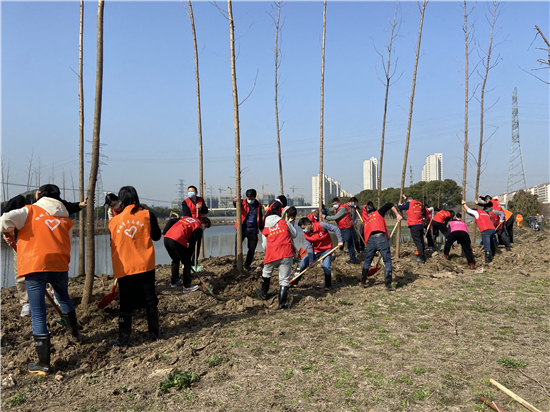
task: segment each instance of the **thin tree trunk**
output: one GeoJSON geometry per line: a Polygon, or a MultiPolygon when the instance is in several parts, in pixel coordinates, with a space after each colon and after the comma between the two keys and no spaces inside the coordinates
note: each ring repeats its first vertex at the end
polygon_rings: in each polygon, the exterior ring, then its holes
{"type": "MultiPolygon", "coordinates": [[[[482,84],[480,100],[480,139],[478,156],[476,177],[475,198],[477,199],[479,195],[480,177],[481,173],[482,153],[484,134],[484,103],[485,89],[489,70],[491,69],[490,62],[494,33],[495,21],[496,23],[498,5],[496,1],[494,3],[493,16],[490,35],[490,41],[487,54],[486,67],[484,78],[482,84]]],[[[477,233],[477,225],[474,225],[473,234],[473,242],[475,245],[477,233]]]]}
{"type": "MultiPolygon", "coordinates": [[[[464,140],[464,149],[463,170],[462,193],[462,199],[466,199],[466,192],[467,170],[468,148],[468,116],[469,94],[469,56],[468,45],[469,33],[467,19],[468,15],[467,10],[467,4],[466,0],[464,0],[464,23],[465,45],[465,97],[464,140]]],[[[465,222],[465,212],[462,216],[462,221],[465,222]]]]}
{"type": "MultiPolygon", "coordinates": [[[[79,126],[79,202],[84,202],[84,117],[84,108],[83,85],[83,34],[84,0],[80,0],[80,20],[79,43],[79,126]]],[[[85,225],[84,210],[79,211],[79,250],[78,275],[85,275],[85,225]]]]}
{"type": "Polygon", "coordinates": [[[323,154],[324,132],[324,81],[325,59],[325,51],[326,29],[326,14],[327,0],[324,1],[323,20],[323,29],[322,52],[321,84],[320,99],[320,160],[319,183],[319,223],[322,219],[323,191],[323,154]]]}
{"type": "Polygon", "coordinates": [[[278,1],[277,4],[278,13],[277,14],[276,26],[275,47],[275,68],[274,72],[275,92],[275,105],[276,127],[277,134],[278,154],[279,167],[280,183],[280,191],[281,195],[284,195],[283,177],[282,160],[281,154],[280,133],[279,117],[278,100],[278,76],[279,56],[280,52],[279,47],[279,37],[280,23],[281,1],[278,1]]]}
{"type": "Polygon", "coordinates": [[[397,12],[399,7],[399,3],[397,3],[396,10],[394,16],[388,49],[388,61],[387,66],[385,70],[386,82],[385,101],[384,108],[383,121],[381,143],[380,161],[379,165],[377,187],[378,191],[377,198],[377,208],[380,208],[381,204],[381,198],[382,172],[384,149],[385,131],[387,112],[389,90],[390,86],[391,78],[390,72],[391,60],[391,55],[394,38],[394,35],[397,24],[396,20],[397,16],[397,12]]]}
{"type": "MultiPolygon", "coordinates": [[[[399,203],[403,200],[404,189],[406,174],[406,170],[408,155],[410,136],[411,126],[412,120],[413,106],[417,72],[419,57],[423,24],[424,16],[427,0],[424,0],[421,11],[421,15],[418,39],[416,49],[416,55],[413,76],[412,89],[410,99],[410,103],[408,120],[406,141],[406,145],[404,154],[404,158],[400,191],[400,196],[399,203]]],[[[397,232],[396,254],[398,258],[400,251],[401,229],[401,220],[397,232]]]]}
{"type": "MultiPolygon", "coordinates": [[[[197,41],[194,18],[191,0],[188,0],[189,10],[189,16],[191,24],[193,36],[194,48],[195,75],[196,79],[197,108],[198,127],[199,147],[199,183],[202,197],[205,197],[205,187],[203,173],[203,156],[202,133],[202,119],[201,114],[200,91],[199,66],[197,41]]],[[[203,259],[205,257],[204,242],[204,235],[201,240],[201,253],[203,259]]]]}
{"type": "Polygon", "coordinates": [[[243,269],[242,232],[241,211],[241,180],[240,157],[240,143],[239,120],[239,106],[237,88],[235,54],[234,29],[234,24],[232,10],[232,4],[231,0],[228,0],[228,15],[230,31],[231,66],[233,96],[234,114],[235,149],[235,168],[236,190],[237,201],[236,204],[236,218],[237,226],[236,243],[237,269],[240,273],[243,269]]]}
{"type": "Polygon", "coordinates": [[[91,301],[95,271],[95,240],[94,204],[93,200],[97,179],[99,164],[100,134],[101,119],[102,97],[103,63],[103,26],[104,4],[104,0],[98,0],[98,6],[97,29],[97,56],[96,79],[95,102],[91,166],[87,194],[90,201],[86,209],[87,213],[87,237],[88,241],[86,245],[87,256],[86,277],[82,301],[83,308],[87,309],[91,301]]]}

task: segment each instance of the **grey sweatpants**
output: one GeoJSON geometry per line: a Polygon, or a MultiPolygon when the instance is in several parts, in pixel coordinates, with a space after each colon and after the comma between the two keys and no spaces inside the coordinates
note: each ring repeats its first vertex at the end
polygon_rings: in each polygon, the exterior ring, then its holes
{"type": "Polygon", "coordinates": [[[289,283],[291,275],[293,262],[293,257],[288,257],[264,264],[263,268],[262,277],[271,278],[274,269],[278,267],[279,269],[279,282],[280,286],[289,286],[289,283]]]}
{"type": "Polygon", "coordinates": [[[25,279],[25,277],[19,277],[18,275],[17,264],[17,253],[15,250],[13,254],[14,258],[14,270],[16,287],[19,297],[20,303],[21,305],[25,305],[29,303],[27,293],[25,279]]]}

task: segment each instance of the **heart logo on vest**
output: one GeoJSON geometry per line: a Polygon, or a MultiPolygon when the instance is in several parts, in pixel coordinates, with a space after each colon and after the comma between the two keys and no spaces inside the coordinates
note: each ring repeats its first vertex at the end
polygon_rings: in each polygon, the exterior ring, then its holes
{"type": "Polygon", "coordinates": [[[125,230],[124,231],[125,234],[130,237],[133,238],[135,234],[137,231],[137,227],[135,226],[131,226],[131,227],[125,230]]]}
{"type": "Polygon", "coordinates": [[[45,220],[46,225],[48,226],[51,231],[52,231],[60,225],[60,220],[55,219],[49,220],[45,220]]]}

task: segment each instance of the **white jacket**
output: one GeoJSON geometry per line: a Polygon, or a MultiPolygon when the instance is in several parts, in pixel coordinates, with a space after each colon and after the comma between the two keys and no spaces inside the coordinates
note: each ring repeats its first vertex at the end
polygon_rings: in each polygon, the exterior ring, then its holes
{"type": "MultiPolygon", "coordinates": [[[[266,218],[265,223],[265,227],[268,228],[275,226],[282,218],[276,215],[271,215],[266,218]]],[[[294,221],[286,221],[287,224],[291,238],[296,238],[297,234],[296,230],[294,226],[294,221]]],[[[262,233],[262,245],[265,252],[267,245],[267,239],[262,233]]]]}
{"type": "MultiPolygon", "coordinates": [[[[25,207],[13,210],[2,215],[1,220],[1,229],[2,233],[13,233],[15,228],[16,229],[20,230],[26,223],[28,215],[28,209],[25,207]]],[[[47,197],[43,197],[33,204],[38,206],[48,212],[51,216],[60,217],[68,217],[69,215],[67,210],[61,201],[47,197]]],[[[68,235],[72,236],[72,228],[68,235]]]]}

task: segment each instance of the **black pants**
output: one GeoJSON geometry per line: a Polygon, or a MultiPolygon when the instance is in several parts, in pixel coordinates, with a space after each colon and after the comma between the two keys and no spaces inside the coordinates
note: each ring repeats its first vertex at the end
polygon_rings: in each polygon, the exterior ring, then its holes
{"type": "Polygon", "coordinates": [[[424,248],[425,250],[424,241],[424,229],[422,225],[416,225],[412,226],[409,226],[411,237],[417,249],[418,253],[418,257],[422,259],[425,259],[424,254],[424,248]]]}
{"type": "Polygon", "coordinates": [[[118,279],[118,282],[120,294],[120,313],[131,313],[134,309],[146,308],[147,312],[158,309],[158,298],[155,289],[155,269],[151,270],[151,271],[125,276],[118,279]]]}
{"type": "Polygon", "coordinates": [[[442,223],[434,221],[432,221],[433,233],[434,239],[437,240],[438,235],[439,237],[439,231],[444,237],[448,235],[447,234],[448,230],[446,225],[442,223]]]}
{"type": "MultiPolygon", "coordinates": [[[[254,255],[258,241],[258,229],[242,229],[242,240],[247,239],[247,245],[248,249],[247,256],[245,261],[244,266],[250,266],[254,258],[254,255]]],[[[237,248],[237,236],[235,236],[235,255],[237,248]]]]}
{"type": "Polygon", "coordinates": [[[497,230],[496,233],[498,240],[500,244],[504,244],[506,248],[510,248],[510,238],[506,229],[506,227],[501,227],[501,229],[497,230]]]}
{"type": "Polygon", "coordinates": [[[455,241],[460,244],[465,255],[468,263],[470,264],[475,262],[471,246],[471,242],[470,237],[468,233],[464,231],[454,231],[449,233],[446,237],[445,245],[444,250],[444,255],[449,255],[450,250],[452,245],[455,241]]]}
{"type": "Polygon", "coordinates": [[[364,234],[364,230],[363,225],[359,224],[357,226],[360,236],[358,235],[356,236],[355,241],[355,246],[356,250],[358,253],[365,249],[365,243],[363,242],[364,234]]]}
{"type": "Polygon", "coordinates": [[[432,247],[431,248],[435,247],[434,240],[434,239],[432,236],[432,230],[430,229],[428,229],[426,233],[426,238],[428,247],[432,247]]]}
{"type": "Polygon", "coordinates": [[[165,247],[172,261],[171,264],[171,283],[174,284],[179,280],[180,262],[184,265],[183,276],[184,287],[188,288],[191,284],[191,269],[192,261],[191,256],[194,251],[194,249],[189,248],[172,239],[164,237],[164,243],[165,247]]]}
{"type": "Polygon", "coordinates": [[[512,215],[506,222],[506,226],[505,226],[509,236],[510,242],[510,243],[514,243],[513,240],[513,229],[516,219],[514,215],[512,215]]]}

